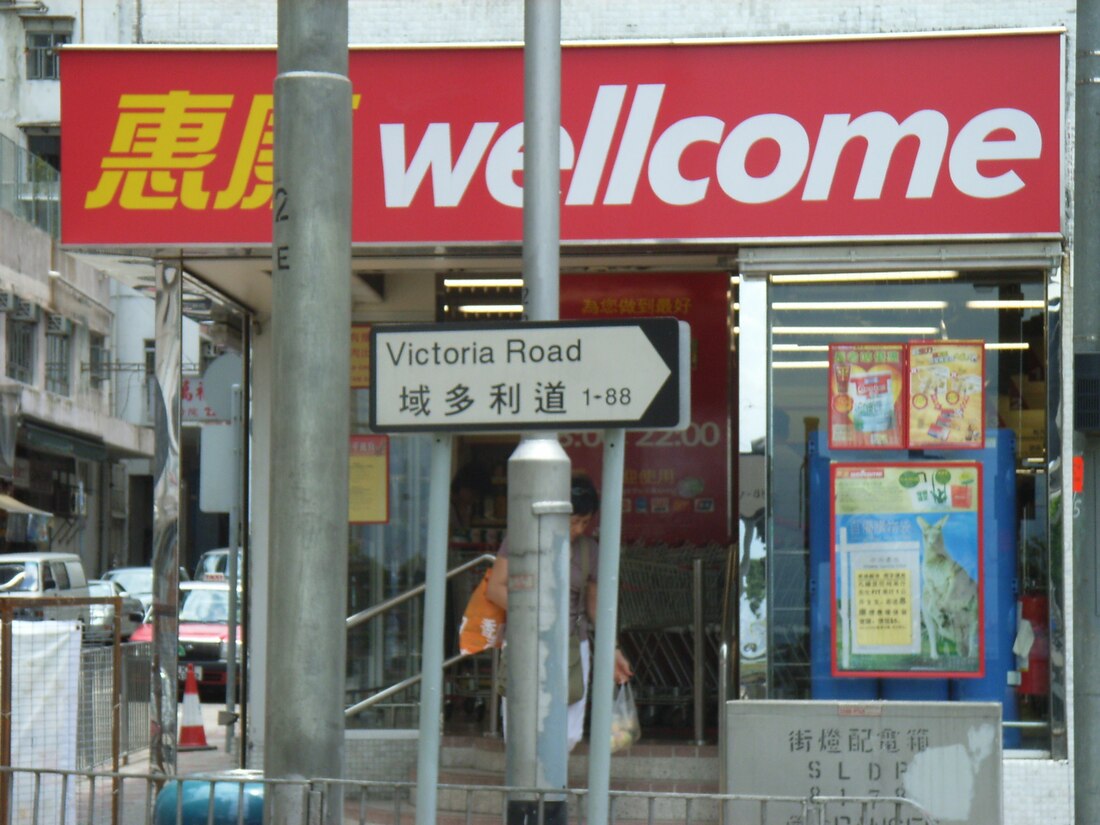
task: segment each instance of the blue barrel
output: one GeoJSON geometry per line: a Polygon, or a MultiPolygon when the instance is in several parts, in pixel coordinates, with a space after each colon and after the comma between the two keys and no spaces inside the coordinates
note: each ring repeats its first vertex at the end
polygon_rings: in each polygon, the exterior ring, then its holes
{"type": "Polygon", "coordinates": [[[249,770],[232,770],[208,775],[195,775],[184,779],[168,781],[157,795],[154,811],[154,825],[247,825],[263,825],[263,783],[245,780],[262,778],[262,772],[249,770]],[[213,818],[209,818],[211,798],[213,796],[213,818]],[[239,813],[243,807],[243,815],[239,813]]]}

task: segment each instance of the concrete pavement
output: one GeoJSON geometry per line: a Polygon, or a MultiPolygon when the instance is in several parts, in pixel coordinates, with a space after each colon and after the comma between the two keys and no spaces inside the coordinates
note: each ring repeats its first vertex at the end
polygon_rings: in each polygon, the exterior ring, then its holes
{"type": "MultiPolygon", "coordinates": [[[[224,702],[201,704],[203,727],[208,749],[185,751],[178,753],[176,776],[219,773],[233,769],[239,764],[238,751],[240,745],[239,722],[234,731],[232,752],[226,752],[226,728],[217,724],[218,712],[224,709],[224,702]]],[[[153,811],[158,789],[156,782],[147,778],[151,774],[148,747],[127,757],[120,769],[122,776],[118,796],[119,825],[153,825],[153,811]]],[[[111,778],[97,778],[94,782],[78,781],[75,788],[76,821],[105,825],[113,823],[111,778]]],[[[110,771],[110,764],[98,767],[97,772],[110,771]]],[[[182,701],[180,707],[180,721],[182,724],[182,701]]]]}

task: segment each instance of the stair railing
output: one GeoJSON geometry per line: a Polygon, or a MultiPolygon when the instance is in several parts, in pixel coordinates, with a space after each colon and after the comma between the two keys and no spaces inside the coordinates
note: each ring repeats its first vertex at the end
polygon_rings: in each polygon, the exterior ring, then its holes
{"type": "MultiPolygon", "coordinates": [[[[426,584],[420,584],[404,592],[350,616],[346,620],[346,627],[349,632],[353,629],[423,594],[426,590],[426,584]]],[[[422,673],[417,673],[381,690],[362,700],[347,707],[344,712],[346,718],[353,717],[376,704],[422,682],[422,673]]],[[[449,570],[446,575],[448,580],[482,564],[492,564],[496,560],[494,554],[484,553],[449,570]]],[[[496,735],[498,720],[498,704],[490,698],[490,735],[496,735]]],[[[445,659],[442,666],[445,671],[461,661],[471,658],[473,654],[461,654],[445,659]]],[[[491,683],[495,685],[499,660],[499,651],[494,648],[492,652],[491,683]]]]}

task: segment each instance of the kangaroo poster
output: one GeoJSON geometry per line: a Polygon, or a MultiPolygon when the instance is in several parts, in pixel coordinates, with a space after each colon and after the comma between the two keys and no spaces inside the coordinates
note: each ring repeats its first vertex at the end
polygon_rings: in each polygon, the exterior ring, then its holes
{"type": "Polygon", "coordinates": [[[976,462],[925,462],[901,464],[837,463],[831,467],[833,543],[833,676],[961,678],[984,676],[984,661],[981,498],[981,466],[976,462]]]}

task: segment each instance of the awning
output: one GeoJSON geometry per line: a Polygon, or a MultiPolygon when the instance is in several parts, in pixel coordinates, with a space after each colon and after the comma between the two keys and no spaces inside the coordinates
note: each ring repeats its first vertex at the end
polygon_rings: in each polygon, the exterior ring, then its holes
{"type": "Polygon", "coordinates": [[[107,456],[106,447],[102,441],[95,441],[35,423],[24,419],[20,427],[20,438],[27,447],[41,452],[93,461],[104,461],[107,456]]]}
{"type": "Polygon", "coordinates": [[[8,495],[0,494],[0,509],[9,513],[51,516],[51,513],[27,505],[8,495]]]}

